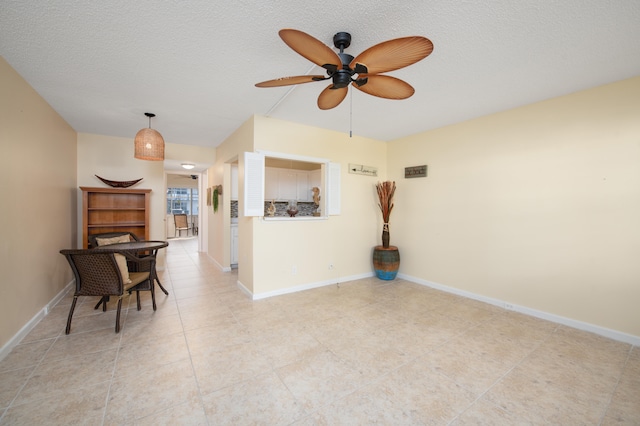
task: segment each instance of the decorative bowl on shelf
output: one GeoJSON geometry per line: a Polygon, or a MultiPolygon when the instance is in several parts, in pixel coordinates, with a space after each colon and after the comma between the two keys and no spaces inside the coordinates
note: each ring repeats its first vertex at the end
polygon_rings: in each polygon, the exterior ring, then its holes
{"type": "Polygon", "coordinates": [[[141,181],[143,178],[138,179],[129,181],[116,181],[105,179],[97,175],[94,175],[104,183],[112,187],[117,188],[127,188],[132,186],[141,181]]]}

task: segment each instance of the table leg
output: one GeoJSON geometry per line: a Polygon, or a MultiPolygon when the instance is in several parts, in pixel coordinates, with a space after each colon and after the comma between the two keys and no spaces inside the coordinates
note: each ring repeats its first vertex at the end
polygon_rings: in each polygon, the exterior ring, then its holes
{"type": "MultiPolygon", "coordinates": [[[[155,263],[154,261],[153,268],[153,278],[157,283],[161,289],[165,294],[165,295],[169,295],[169,292],[164,288],[159,279],[157,275],[157,272],[155,268],[155,263]]],[[[154,258],[155,258],[157,254],[157,250],[154,250],[153,253],[154,258]]]]}
{"type": "Polygon", "coordinates": [[[156,275],[155,280],[163,292],[167,295],[169,295],[168,291],[164,288],[159,279],[156,275]]]}

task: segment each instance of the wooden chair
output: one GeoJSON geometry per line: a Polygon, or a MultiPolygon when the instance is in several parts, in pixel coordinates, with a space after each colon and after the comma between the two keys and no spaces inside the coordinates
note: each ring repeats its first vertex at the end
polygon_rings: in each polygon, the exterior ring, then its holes
{"type": "Polygon", "coordinates": [[[126,262],[143,263],[148,263],[155,268],[155,259],[151,256],[139,258],[128,253],[116,250],[70,249],[60,251],[66,258],[74,274],[76,287],[72,304],[69,313],[65,333],[69,335],[72,318],[78,297],[83,296],[97,296],[101,298],[94,310],[102,304],[105,312],[108,298],[112,296],[118,297],[115,330],[117,334],[120,330],[120,316],[122,297],[136,290],[137,304],[137,310],[141,309],[139,291],[151,291],[154,311],[156,308],[154,286],[150,279],[150,272],[129,272],[129,282],[125,282],[121,268],[126,268],[126,262]],[[122,255],[125,260],[119,264],[115,255],[122,255]]]}
{"type": "Polygon", "coordinates": [[[188,222],[188,218],[187,214],[174,214],[174,219],[175,229],[174,238],[176,235],[181,236],[181,231],[185,230],[186,232],[187,230],[187,235],[188,237],[188,232],[190,228],[188,222]]]}

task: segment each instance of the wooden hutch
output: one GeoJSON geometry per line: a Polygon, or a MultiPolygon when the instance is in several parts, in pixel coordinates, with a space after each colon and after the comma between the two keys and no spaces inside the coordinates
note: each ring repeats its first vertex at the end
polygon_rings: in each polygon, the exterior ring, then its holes
{"type": "Polygon", "coordinates": [[[80,187],[83,194],[83,215],[82,219],[83,229],[83,247],[88,249],[88,235],[113,232],[131,232],[141,239],[149,240],[150,193],[151,189],[96,188],[91,187],[80,187]]]}

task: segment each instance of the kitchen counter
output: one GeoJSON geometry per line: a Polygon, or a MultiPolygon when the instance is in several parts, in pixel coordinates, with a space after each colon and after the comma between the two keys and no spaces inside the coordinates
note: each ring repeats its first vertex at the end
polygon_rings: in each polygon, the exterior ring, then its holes
{"type": "Polygon", "coordinates": [[[264,216],[263,219],[265,222],[276,221],[310,221],[325,220],[329,218],[326,216],[299,216],[291,217],[287,216],[274,216],[272,217],[268,216],[264,216]]]}

